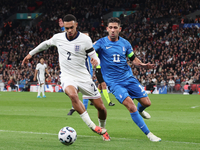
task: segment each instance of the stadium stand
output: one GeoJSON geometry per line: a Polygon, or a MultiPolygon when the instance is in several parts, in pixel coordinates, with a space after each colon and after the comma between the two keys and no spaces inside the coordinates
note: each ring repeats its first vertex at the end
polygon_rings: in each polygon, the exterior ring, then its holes
{"type": "MultiPolygon", "coordinates": [[[[58,23],[58,19],[63,17],[66,13],[71,13],[77,16],[80,31],[86,30],[90,32],[90,35],[93,41],[95,41],[102,37],[107,35],[105,28],[106,24],[106,20],[102,20],[104,15],[114,10],[136,10],[136,12],[128,16],[119,16],[122,20],[122,31],[120,35],[130,41],[134,49],[135,54],[144,62],[148,62],[155,63],[157,67],[155,70],[146,70],[139,68],[135,68],[130,62],[129,63],[135,76],[144,86],[149,84],[151,79],[155,84],[160,85],[168,84],[170,78],[172,78],[176,84],[173,89],[176,91],[181,90],[181,87],[187,82],[191,84],[196,83],[190,87],[197,91],[197,87],[200,82],[200,28],[194,26],[190,28],[185,28],[179,24],[182,18],[189,20],[185,16],[200,8],[200,2],[196,0],[183,2],[179,0],[176,1],[166,0],[161,1],[157,0],[145,0],[135,1],[121,0],[117,1],[97,0],[88,0],[80,1],[76,0],[62,1],[58,0],[42,1],[30,1],[32,2],[18,0],[10,5],[9,1],[2,1],[0,17],[3,21],[14,13],[19,12],[32,12],[42,6],[42,10],[43,14],[35,26],[18,24],[14,26],[8,22],[0,31],[0,72],[3,82],[6,83],[12,78],[21,85],[24,81],[33,82],[34,70],[40,55],[43,55],[48,65],[48,69],[52,77],[49,81],[55,83],[59,82],[59,74],[58,55],[55,47],[51,47],[50,50],[46,51],[34,56],[32,60],[25,66],[21,66],[21,62],[28,52],[41,42],[52,37],[56,33],[61,32],[58,23]]],[[[191,23],[198,23],[199,19],[191,20],[191,23]]]]}

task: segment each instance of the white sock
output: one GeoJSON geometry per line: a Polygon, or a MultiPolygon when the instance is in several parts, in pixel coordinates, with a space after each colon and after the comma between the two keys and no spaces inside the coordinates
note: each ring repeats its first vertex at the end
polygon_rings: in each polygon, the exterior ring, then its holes
{"type": "Polygon", "coordinates": [[[106,122],[106,120],[104,120],[98,119],[99,123],[99,126],[103,128],[105,128],[106,122]]]}
{"type": "Polygon", "coordinates": [[[38,96],[40,96],[40,95],[41,89],[40,91],[41,88],[39,84],[38,89],[38,96]]]}
{"type": "Polygon", "coordinates": [[[91,120],[86,110],[85,112],[80,115],[80,116],[84,122],[85,122],[88,127],[94,130],[96,126],[91,120]]]}
{"type": "Polygon", "coordinates": [[[43,83],[41,87],[41,91],[44,97],[45,94],[44,93],[44,85],[43,83]]]}

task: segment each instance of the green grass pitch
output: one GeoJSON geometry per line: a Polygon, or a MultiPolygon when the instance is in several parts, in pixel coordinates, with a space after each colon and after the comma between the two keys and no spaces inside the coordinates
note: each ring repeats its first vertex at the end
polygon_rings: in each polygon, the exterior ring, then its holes
{"type": "MultiPolygon", "coordinates": [[[[135,150],[183,150],[200,149],[200,95],[177,95],[173,94],[161,95],[149,95],[152,102],[152,104],[147,110],[151,115],[151,119],[145,121],[151,132],[162,138],[162,141],[157,143],[151,142],[149,140],[134,123],[131,118],[129,113],[123,105],[122,105],[110,94],[111,99],[116,105],[113,107],[108,106],[104,98],[102,98],[107,109],[108,114],[106,127],[111,138],[110,142],[103,141],[101,137],[90,130],[85,124],[76,112],[71,116],[66,116],[71,107],[71,103],[68,97],[63,93],[46,93],[47,98],[36,98],[37,93],[25,92],[0,92],[0,150],[64,150],[68,149],[73,150],[135,150]],[[73,144],[69,146],[65,146],[58,141],[57,135],[60,129],[65,126],[71,126],[77,131],[77,141],[73,144]]],[[[88,112],[92,120],[98,125],[97,114],[95,107],[88,105],[88,112]]],[[[82,99],[80,94],[80,99],[82,99]]]]}

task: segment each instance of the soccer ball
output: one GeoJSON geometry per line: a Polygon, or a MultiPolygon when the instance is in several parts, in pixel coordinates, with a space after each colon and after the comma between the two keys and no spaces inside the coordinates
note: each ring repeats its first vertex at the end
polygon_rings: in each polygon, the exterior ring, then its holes
{"type": "Polygon", "coordinates": [[[69,145],[73,144],[76,140],[77,138],[77,134],[75,130],[71,127],[64,127],[59,131],[58,136],[58,138],[61,143],[65,145],[69,145]]]}

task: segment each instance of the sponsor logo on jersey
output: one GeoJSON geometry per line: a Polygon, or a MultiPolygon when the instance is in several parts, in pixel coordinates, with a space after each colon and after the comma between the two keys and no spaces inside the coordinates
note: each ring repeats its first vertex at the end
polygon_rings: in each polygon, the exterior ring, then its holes
{"type": "Polygon", "coordinates": [[[75,52],[79,52],[80,50],[80,45],[75,45],[75,52]]]}
{"type": "Polygon", "coordinates": [[[112,47],[111,45],[110,47],[106,47],[106,49],[108,49],[112,47]]]}

